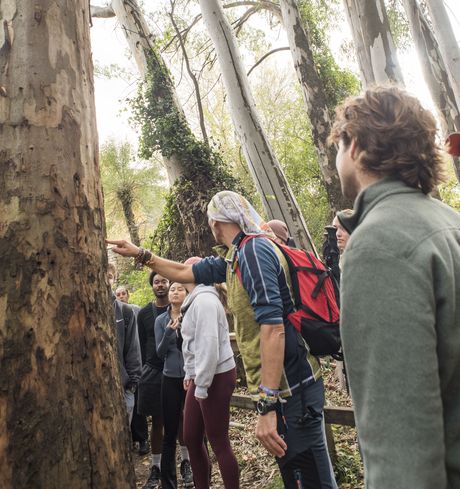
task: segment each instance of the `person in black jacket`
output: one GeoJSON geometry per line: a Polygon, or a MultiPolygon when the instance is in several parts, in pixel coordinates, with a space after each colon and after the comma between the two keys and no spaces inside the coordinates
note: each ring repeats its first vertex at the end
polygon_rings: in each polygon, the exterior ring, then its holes
{"type": "Polygon", "coordinates": [[[151,417],[151,429],[150,438],[152,454],[151,471],[143,489],[158,489],[160,485],[160,470],[163,435],[163,425],[161,399],[161,388],[163,365],[164,361],[157,356],[154,327],[156,318],[167,310],[169,303],[168,295],[169,289],[169,281],[152,270],[149,277],[149,282],[154,294],[155,299],[140,310],[138,314],[138,328],[143,365],[138,394],[138,414],[151,417]]]}
{"type": "MultiPolygon", "coordinates": [[[[117,300],[112,291],[112,300],[115,318],[115,330],[117,342],[117,348],[118,358],[121,376],[121,382],[124,389],[124,396],[130,424],[132,419],[135,399],[135,395],[141,372],[141,358],[139,342],[135,316],[133,311],[129,306],[117,300]]],[[[107,274],[109,283],[112,286],[115,280],[116,272],[115,266],[109,265],[107,274]]]]}

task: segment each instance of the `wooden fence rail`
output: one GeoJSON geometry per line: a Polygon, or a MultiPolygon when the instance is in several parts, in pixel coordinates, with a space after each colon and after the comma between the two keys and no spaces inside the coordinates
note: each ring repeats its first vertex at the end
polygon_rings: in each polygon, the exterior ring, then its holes
{"type": "MultiPolygon", "coordinates": [[[[326,424],[335,424],[337,425],[355,427],[354,413],[352,408],[344,407],[338,407],[326,406],[324,409],[325,420],[326,424]]],[[[242,409],[255,410],[255,406],[254,403],[250,397],[246,395],[234,394],[231,399],[231,406],[242,409]]]]}

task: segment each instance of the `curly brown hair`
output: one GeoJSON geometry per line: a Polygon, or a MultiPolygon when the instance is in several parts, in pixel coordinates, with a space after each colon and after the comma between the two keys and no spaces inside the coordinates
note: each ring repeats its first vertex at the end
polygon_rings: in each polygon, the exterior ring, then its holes
{"type": "Polygon", "coordinates": [[[419,100],[396,86],[385,87],[381,86],[368,89],[360,96],[348,98],[336,110],[336,118],[329,139],[330,143],[337,143],[341,140],[347,148],[352,140],[356,141],[359,161],[364,170],[382,176],[392,176],[398,178],[411,187],[421,189],[426,195],[445,179],[443,154],[436,143],[436,122],[431,112],[423,108],[419,100]]]}

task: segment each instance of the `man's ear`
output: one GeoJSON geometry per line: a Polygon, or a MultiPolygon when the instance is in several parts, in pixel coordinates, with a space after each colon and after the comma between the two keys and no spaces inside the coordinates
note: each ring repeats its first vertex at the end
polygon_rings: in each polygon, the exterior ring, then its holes
{"type": "Polygon", "coordinates": [[[352,138],[350,146],[350,155],[353,160],[356,160],[357,157],[359,152],[358,145],[356,138],[352,138]]]}

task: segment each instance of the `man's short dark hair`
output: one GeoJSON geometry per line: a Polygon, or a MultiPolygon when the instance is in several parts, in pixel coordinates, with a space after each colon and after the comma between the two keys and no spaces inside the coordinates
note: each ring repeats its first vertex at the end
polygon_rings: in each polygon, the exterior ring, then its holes
{"type": "Polygon", "coordinates": [[[154,277],[157,273],[156,271],[152,270],[149,275],[149,276],[148,280],[151,287],[153,286],[154,277]]]}
{"type": "Polygon", "coordinates": [[[410,187],[419,188],[426,194],[430,192],[444,180],[444,162],[441,150],[436,143],[436,134],[437,130],[435,118],[430,111],[423,108],[419,100],[396,86],[377,87],[366,90],[362,95],[349,98],[336,109],[336,117],[329,140],[335,144],[341,140],[347,148],[356,139],[359,160],[364,170],[382,176],[392,176],[401,180],[410,187]]]}

